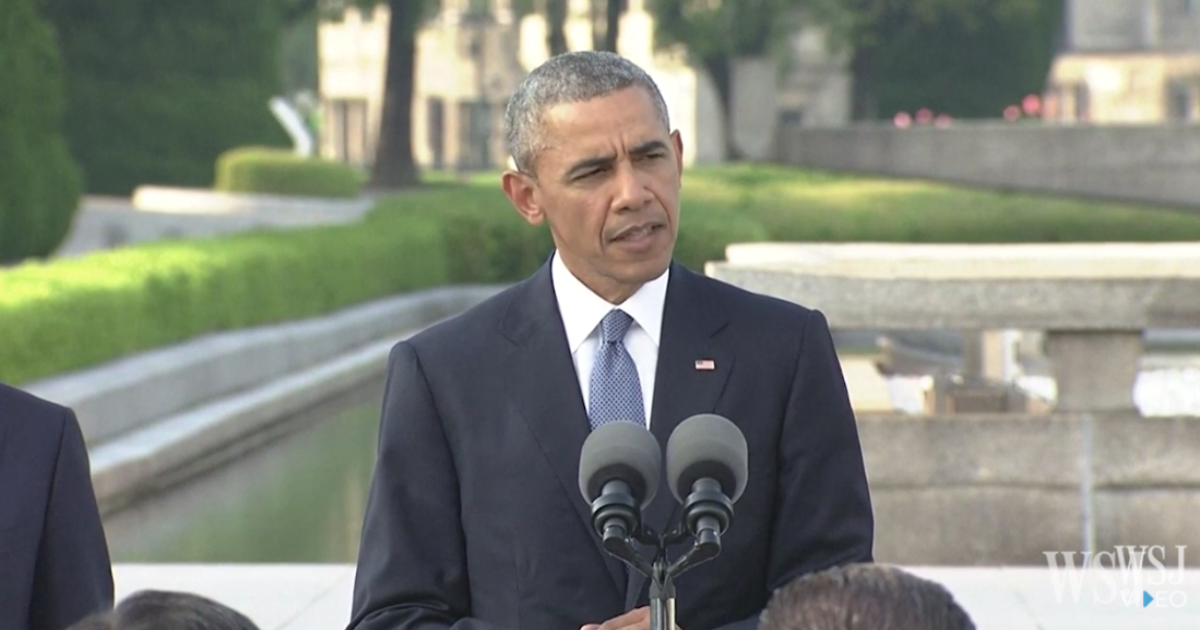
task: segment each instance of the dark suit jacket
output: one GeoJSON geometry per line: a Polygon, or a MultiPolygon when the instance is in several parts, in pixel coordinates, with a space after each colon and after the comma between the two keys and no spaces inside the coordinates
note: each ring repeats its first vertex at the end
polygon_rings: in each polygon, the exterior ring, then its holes
{"type": "MultiPolygon", "coordinates": [[[[601,623],[647,601],[647,582],[636,574],[627,582],[621,563],[603,553],[577,482],[580,449],[590,429],[546,264],[525,281],[465,313],[396,345],[391,355],[379,439],[379,456],[365,517],[350,627],[359,630],[455,628],[459,630],[576,630],[585,623],[601,623]]],[[[675,426],[693,414],[711,412],[730,418],[743,430],[749,446],[749,478],[718,557],[677,578],[676,621],[683,630],[708,630],[736,623],[738,628],[753,628],[772,591],[798,575],[849,562],[872,560],[873,518],[855,421],[826,321],[819,312],[736,288],[673,264],[667,291],[650,428],[663,447],[675,426]],[[715,371],[696,371],[696,359],[713,359],[715,371]]],[[[680,509],[667,488],[664,483],[643,518],[659,532],[678,521],[680,509]]]]}
{"type": "Polygon", "coordinates": [[[61,630],[93,612],[112,609],[114,597],[110,558],[91,481],[88,455],[73,411],[0,384],[0,630],[61,630]]]}

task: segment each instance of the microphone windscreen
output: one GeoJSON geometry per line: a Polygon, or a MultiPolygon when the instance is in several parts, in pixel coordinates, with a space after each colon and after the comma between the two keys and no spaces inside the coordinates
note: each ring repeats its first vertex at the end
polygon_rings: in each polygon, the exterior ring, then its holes
{"type": "Polygon", "coordinates": [[[634,499],[643,510],[653,499],[657,491],[661,475],[662,457],[660,446],[654,435],[643,426],[632,422],[612,422],[601,426],[591,432],[581,449],[579,476],[579,484],[581,492],[589,503],[595,500],[601,493],[605,484],[614,480],[625,481],[630,487],[634,499]]]}
{"type": "Polygon", "coordinates": [[[748,448],[744,435],[734,423],[721,416],[713,414],[697,414],[681,422],[669,438],[666,451],[667,477],[670,488],[677,501],[683,503],[698,479],[709,478],[716,480],[721,486],[723,493],[735,503],[744,491],[748,474],[748,448]]]}

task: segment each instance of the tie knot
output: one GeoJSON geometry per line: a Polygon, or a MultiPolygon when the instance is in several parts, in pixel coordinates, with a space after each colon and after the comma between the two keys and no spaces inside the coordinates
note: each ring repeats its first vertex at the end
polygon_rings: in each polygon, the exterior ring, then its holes
{"type": "Polygon", "coordinates": [[[601,323],[601,342],[610,344],[622,342],[624,336],[633,322],[632,317],[623,311],[618,309],[614,309],[605,316],[601,323]]]}

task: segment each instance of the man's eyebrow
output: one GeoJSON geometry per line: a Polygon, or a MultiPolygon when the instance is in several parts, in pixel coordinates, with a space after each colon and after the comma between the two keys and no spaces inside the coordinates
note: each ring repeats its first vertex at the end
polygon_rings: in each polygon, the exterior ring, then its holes
{"type": "MultiPolygon", "coordinates": [[[[577,174],[591,169],[605,167],[611,164],[617,157],[612,154],[584,159],[571,166],[566,173],[567,178],[573,177],[577,174]]],[[[641,157],[657,151],[665,151],[668,147],[662,140],[652,140],[643,143],[630,150],[630,154],[635,157],[641,157]]]]}
{"type": "Polygon", "coordinates": [[[585,159],[578,162],[571,166],[565,174],[568,179],[574,177],[575,175],[591,169],[605,167],[611,164],[615,159],[615,154],[604,155],[585,159]]]}
{"type": "Polygon", "coordinates": [[[638,156],[643,156],[658,151],[664,151],[667,149],[667,145],[661,140],[651,140],[635,147],[630,151],[631,155],[638,156]]]}

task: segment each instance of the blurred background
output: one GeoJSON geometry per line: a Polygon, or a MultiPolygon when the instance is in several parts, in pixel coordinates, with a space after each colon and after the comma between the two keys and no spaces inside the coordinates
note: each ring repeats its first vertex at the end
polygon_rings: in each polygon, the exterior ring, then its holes
{"type": "Polygon", "coordinates": [[[1047,550],[1110,550],[1116,545],[1200,546],[1200,427],[1200,4],[1192,0],[334,0],[0,0],[0,379],[76,409],[85,434],[114,559],[121,563],[352,563],[372,467],[387,350],[396,340],[470,306],[533,271],[550,252],[549,236],[522,223],[500,191],[504,104],[527,72],[556,53],[586,49],[613,50],[645,67],[660,86],[685,146],[683,215],[677,258],[695,270],[825,311],[830,320],[860,424],[879,525],[877,559],[916,566],[1045,566],[1047,550]]]}

